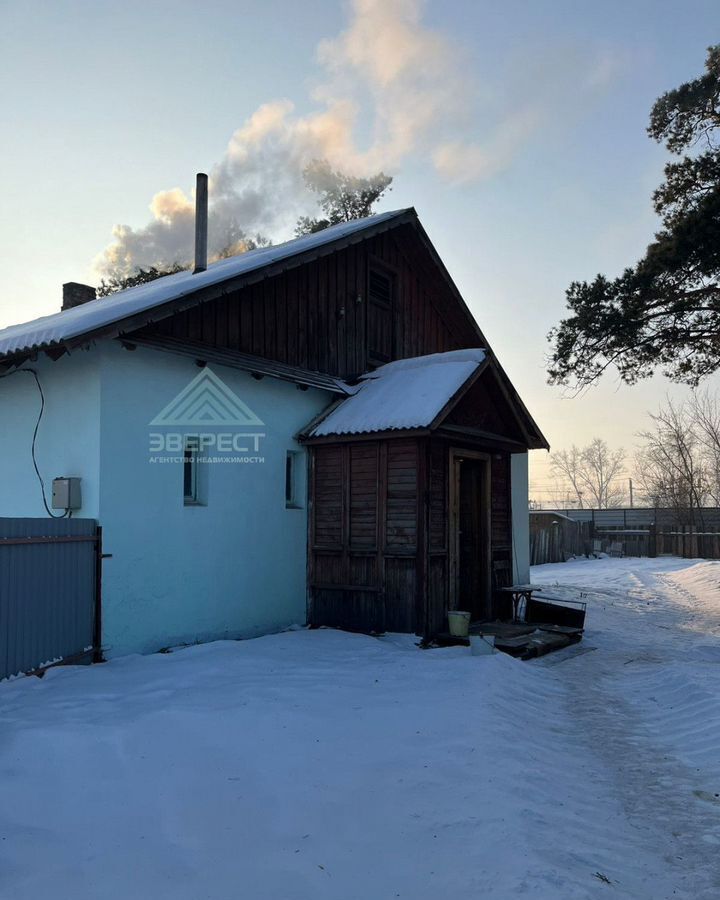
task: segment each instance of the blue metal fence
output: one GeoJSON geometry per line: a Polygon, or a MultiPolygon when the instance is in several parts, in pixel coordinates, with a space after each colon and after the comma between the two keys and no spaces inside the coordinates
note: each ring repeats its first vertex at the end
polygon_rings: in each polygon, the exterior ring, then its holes
{"type": "Polygon", "coordinates": [[[0,518],[0,679],[39,668],[52,662],[88,657],[99,648],[100,620],[100,532],[94,519],[63,519],[0,518]]]}

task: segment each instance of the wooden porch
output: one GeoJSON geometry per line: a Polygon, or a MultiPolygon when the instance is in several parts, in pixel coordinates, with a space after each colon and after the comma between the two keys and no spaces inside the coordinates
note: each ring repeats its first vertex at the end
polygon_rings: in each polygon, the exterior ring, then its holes
{"type": "MultiPolygon", "coordinates": [[[[366,394],[345,400],[305,437],[310,452],[309,623],[370,632],[413,632],[427,639],[447,629],[447,610],[466,609],[476,621],[501,617],[504,605],[494,591],[493,572],[503,566],[512,576],[513,554],[511,455],[526,453],[529,443],[508,399],[482,350],[472,360],[464,350],[459,362],[449,363],[459,380],[448,397],[435,390],[420,360],[400,361],[368,375],[366,394]],[[405,424],[414,402],[426,420],[409,429],[405,424]],[[388,368],[393,389],[401,388],[396,399],[383,390],[382,371],[388,368]],[[378,411],[367,396],[375,396],[387,406],[378,411]],[[421,404],[413,394],[419,380],[423,390],[421,404]],[[387,427],[397,417],[398,428],[387,427]],[[381,421],[384,430],[372,430],[381,421]]],[[[434,379],[450,381],[443,367],[454,354],[441,354],[442,361],[427,356],[434,379]]]]}

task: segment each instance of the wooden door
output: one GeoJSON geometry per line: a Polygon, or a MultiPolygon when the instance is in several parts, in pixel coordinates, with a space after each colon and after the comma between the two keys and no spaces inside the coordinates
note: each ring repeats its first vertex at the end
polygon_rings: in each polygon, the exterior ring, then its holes
{"type": "Polygon", "coordinates": [[[487,619],[490,614],[490,554],[489,550],[490,532],[489,461],[481,454],[460,455],[456,450],[453,454],[453,469],[454,507],[452,521],[454,536],[454,599],[453,608],[471,612],[472,621],[487,619]]]}

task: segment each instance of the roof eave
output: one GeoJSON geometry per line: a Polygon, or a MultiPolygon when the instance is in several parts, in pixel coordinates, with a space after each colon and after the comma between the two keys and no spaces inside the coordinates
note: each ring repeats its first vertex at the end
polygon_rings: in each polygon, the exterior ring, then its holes
{"type": "Polygon", "coordinates": [[[237,351],[218,348],[198,342],[193,342],[167,337],[158,338],[144,337],[123,338],[123,344],[132,349],[137,346],[160,352],[166,352],[192,359],[201,364],[214,364],[236,369],[261,378],[268,377],[294,384],[301,388],[313,388],[335,394],[341,395],[341,399],[347,398],[352,391],[342,380],[323,373],[281,363],[263,357],[259,357],[237,351]]]}
{"type": "Polygon", "coordinates": [[[428,426],[420,426],[411,428],[397,428],[373,431],[344,433],[311,436],[307,433],[298,435],[298,442],[311,446],[322,444],[331,444],[370,440],[380,440],[396,438],[429,436],[432,432],[428,426]]]}
{"type": "Polygon", "coordinates": [[[141,312],[120,318],[101,327],[85,331],[81,330],[60,341],[44,342],[17,349],[0,357],[0,364],[31,353],[44,352],[53,347],[69,353],[96,340],[130,335],[133,331],[194,307],[217,299],[248,285],[254,284],[333,253],[340,249],[359,243],[373,236],[407,223],[419,223],[414,207],[409,207],[388,218],[347,235],[342,235],[335,239],[262,267],[195,290],[191,287],[173,298],[141,312]]]}

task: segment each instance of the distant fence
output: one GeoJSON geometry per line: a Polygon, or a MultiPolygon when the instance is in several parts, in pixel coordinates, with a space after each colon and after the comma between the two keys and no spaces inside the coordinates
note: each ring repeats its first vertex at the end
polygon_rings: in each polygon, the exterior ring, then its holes
{"type": "Polygon", "coordinates": [[[590,529],[587,523],[579,523],[559,512],[533,511],[530,516],[530,565],[537,565],[546,563],[563,562],[570,558],[584,553],[589,542],[590,529]]]}
{"type": "Polygon", "coordinates": [[[690,526],[676,526],[672,529],[661,529],[656,532],[656,555],[672,555],[689,558],[720,559],[720,529],[714,529],[699,531],[690,526]]]}
{"type": "Polygon", "coordinates": [[[100,651],[100,592],[101,534],[94,520],[60,518],[56,519],[0,518],[0,679],[39,668],[49,663],[89,658],[100,651]]]}
{"type": "Polygon", "coordinates": [[[720,559],[720,508],[706,507],[689,512],[663,508],[569,509],[530,511],[530,548],[531,564],[560,561],[593,550],[599,550],[630,556],[654,557],[658,555],[674,555],[686,558],[720,559]]]}

